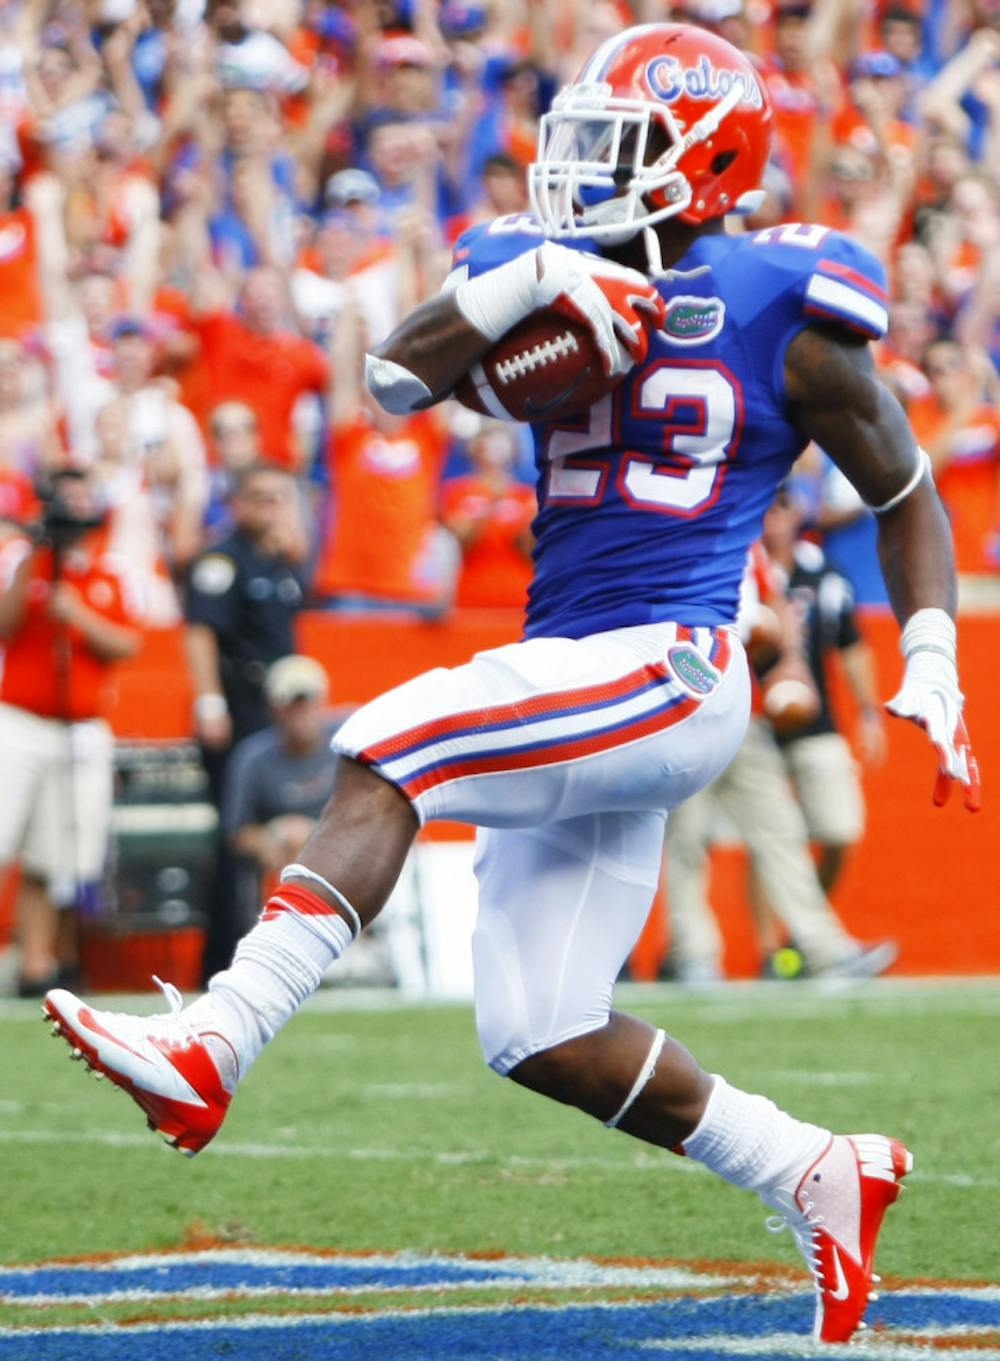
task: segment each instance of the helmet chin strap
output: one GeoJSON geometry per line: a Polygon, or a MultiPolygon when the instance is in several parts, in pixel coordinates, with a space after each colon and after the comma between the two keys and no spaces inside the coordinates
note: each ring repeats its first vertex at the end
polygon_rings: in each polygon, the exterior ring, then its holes
{"type": "Polygon", "coordinates": [[[647,257],[649,273],[655,277],[662,277],[665,273],[662,262],[662,256],[659,238],[655,228],[648,225],[643,231],[643,242],[647,257]]]}
{"type": "Polygon", "coordinates": [[[652,277],[664,279],[691,278],[709,271],[710,265],[701,265],[689,270],[676,270],[663,265],[660,241],[655,227],[649,225],[643,229],[643,242],[646,252],[648,264],[648,272],[652,277]]]}

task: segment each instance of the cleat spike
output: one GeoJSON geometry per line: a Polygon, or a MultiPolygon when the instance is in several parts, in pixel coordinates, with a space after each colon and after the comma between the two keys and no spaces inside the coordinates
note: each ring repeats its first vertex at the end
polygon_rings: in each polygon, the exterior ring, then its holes
{"type": "Polygon", "coordinates": [[[104,1081],[104,1074],[96,1068],[91,1068],[90,1073],[94,1080],[99,1081],[104,1081]]]}
{"type": "Polygon", "coordinates": [[[879,1292],[873,1290],[868,1293],[868,1298],[869,1302],[874,1302],[879,1300],[880,1296],[879,1292]]]}
{"type": "Polygon", "coordinates": [[[874,1284],[880,1284],[882,1280],[881,1276],[873,1272],[871,1279],[874,1284]]]}
{"type": "Polygon", "coordinates": [[[53,1020],[51,1023],[51,1032],[52,1036],[57,1037],[63,1034],[62,1028],[58,1022],[53,1020]]]}
{"type": "Polygon", "coordinates": [[[83,1053],[81,1049],[75,1047],[70,1052],[70,1059],[73,1061],[81,1061],[83,1058],[83,1053]]]}

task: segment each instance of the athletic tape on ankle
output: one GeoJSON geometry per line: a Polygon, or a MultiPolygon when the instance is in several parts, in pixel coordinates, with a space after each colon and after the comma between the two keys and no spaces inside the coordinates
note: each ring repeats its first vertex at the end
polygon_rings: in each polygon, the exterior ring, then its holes
{"type": "Polygon", "coordinates": [[[626,1099],[614,1116],[604,1122],[606,1128],[616,1128],[638,1097],[654,1073],[657,1062],[667,1037],[661,1028],[656,1033],[646,1059],[626,1099]]]}
{"type": "MultiPolygon", "coordinates": [[[[310,889],[301,886],[287,884],[290,878],[303,878],[319,884],[337,901],[347,918],[352,934],[353,939],[357,939],[362,929],[362,923],[359,915],[353,906],[345,896],[321,875],[301,864],[293,863],[283,869],[279,877],[279,881],[285,894],[298,893],[306,894],[312,899],[321,904],[326,911],[335,910],[310,889]]],[[[280,893],[271,896],[280,902],[280,893]]]]}

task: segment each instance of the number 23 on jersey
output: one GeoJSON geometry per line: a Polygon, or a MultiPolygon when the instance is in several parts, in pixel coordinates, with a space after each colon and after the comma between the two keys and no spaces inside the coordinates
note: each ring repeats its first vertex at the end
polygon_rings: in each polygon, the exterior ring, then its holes
{"type": "Polygon", "coordinates": [[[713,361],[661,361],[650,364],[580,416],[578,424],[553,427],[547,432],[542,498],[546,506],[598,505],[608,493],[608,482],[615,470],[618,495],[632,507],[686,518],[698,515],[717,500],[728,464],[735,456],[744,422],[741,385],[723,364],[713,361]]]}

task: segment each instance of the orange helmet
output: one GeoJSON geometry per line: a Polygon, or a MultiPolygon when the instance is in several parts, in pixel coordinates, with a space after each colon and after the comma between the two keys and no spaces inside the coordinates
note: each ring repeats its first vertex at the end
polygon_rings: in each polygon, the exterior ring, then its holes
{"type": "Polygon", "coordinates": [[[587,62],[576,81],[562,89],[541,121],[536,161],[528,171],[532,207],[546,234],[557,239],[583,235],[598,241],[620,242],[672,215],[693,224],[734,212],[753,211],[764,198],[759,189],[770,151],[772,113],[766,90],[749,58],[720,37],[698,27],[674,24],[652,24],[631,28],[606,41],[587,62]]]}

